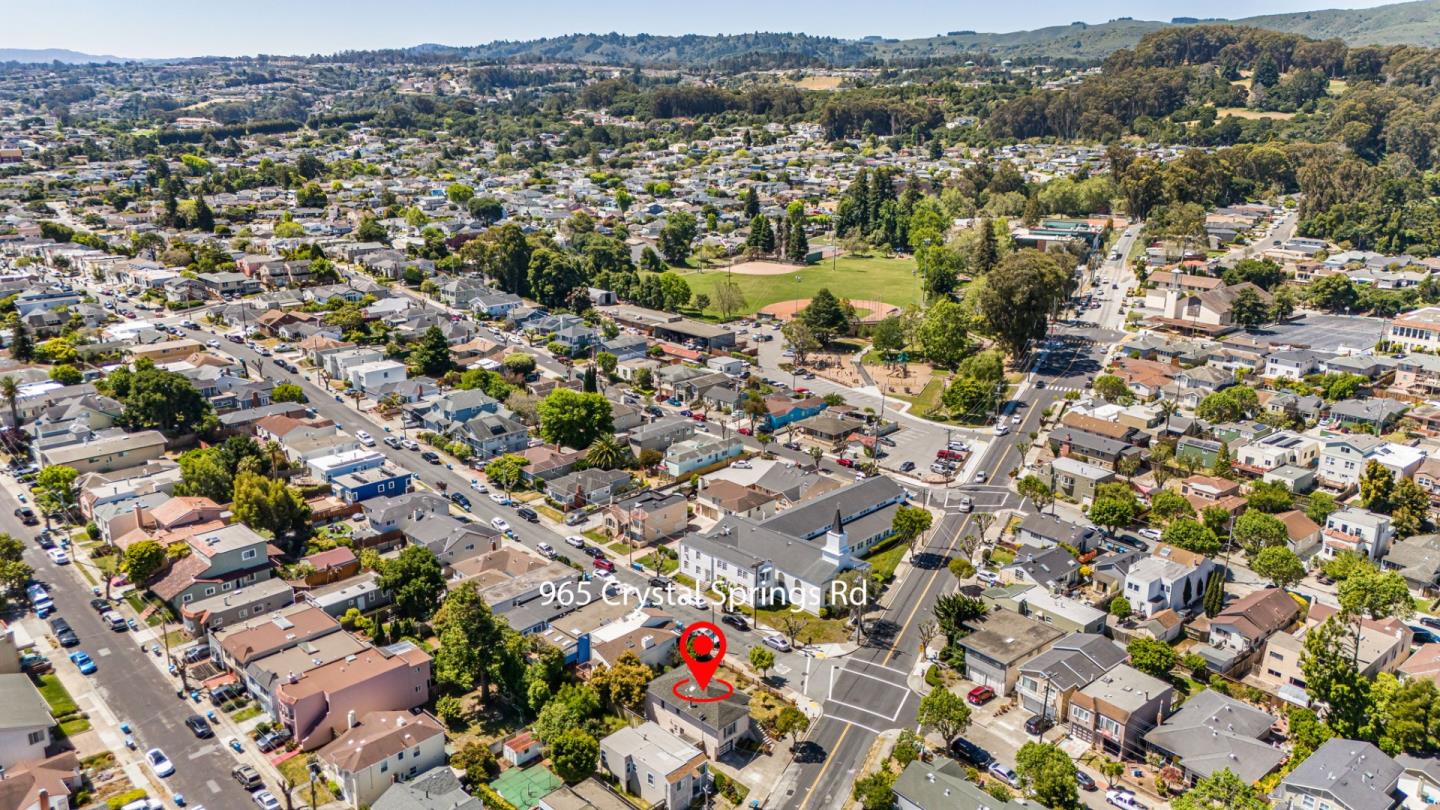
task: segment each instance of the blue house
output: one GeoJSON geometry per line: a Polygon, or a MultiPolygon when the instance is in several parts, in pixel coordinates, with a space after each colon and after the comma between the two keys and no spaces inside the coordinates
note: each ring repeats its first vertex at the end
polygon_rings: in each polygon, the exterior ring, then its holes
{"type": "Polygon", "coordinates": [[[392,497],[409,492],[412,475],[410,471],[387,463],[380,466],[337,476],[331,482],[333,493],[347,503],[356,503],[383,496],[392,497]]]}
{"type": "Polygon", "coordinates": [[[764,425],[768,431],[773,432],[783,427],[818,414],[829,407],[823,398],[815,397],[795,400],[783,395],[773,395],[766,398],[767,414],[764,425]]]}
{"type": "Polygon", "coordinates": [[[331,483],[341,476],[362,472],[380,467],[385,463],[384,455],[374,450],[361,448],[310,459],[308,463],[312,474],[315,478],[331,483]]]}

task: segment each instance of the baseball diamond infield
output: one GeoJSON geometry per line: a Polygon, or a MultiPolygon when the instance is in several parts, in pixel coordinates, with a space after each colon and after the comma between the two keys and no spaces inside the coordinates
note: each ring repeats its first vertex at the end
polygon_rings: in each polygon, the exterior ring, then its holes
{"type": "MultiPolygon", "coordinates": [[[[862,323],[871,323],[880,321],[892,315],[899,315],[901,308],[881,301],[867,300],[852,300],[848,302],[853,306],[862,323]]],[[[811,299],[806,298],[777,302],[764,307],[759,311],[784,321],[789,321],[809,304],[811,299]]]]}

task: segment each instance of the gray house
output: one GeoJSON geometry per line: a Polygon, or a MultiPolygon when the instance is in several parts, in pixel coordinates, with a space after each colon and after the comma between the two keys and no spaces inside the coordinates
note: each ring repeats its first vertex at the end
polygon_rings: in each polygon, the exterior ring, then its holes
{"type": "Polygon", "coordinates": [[[1067,718],[1070,697],[1077,690],[1083,688],[1124,662],[1127,656],[1126,650],[1112,640],[1100,635],[1088,633],[1074,633],[1056,642],[1051,648],[1021,665],[1017,688],[1023,708],[1034,714],[1043,713],[1052,719],[1067,718]]]}
{"type": "Polygon", "coordinates": [[[1405,768],[1371,743],[1333,738],[1324,743],[1282,780],[1271,796],[1278,810],[1309,810],[1313,808],[1330,808],[1334,810],[1393,810],[1402,806],[1406,798],[1398,786],[1405,768]]]}
{"type": "Polygon", "coordinates": [[[1014,688],[1020,676],[1021,665],[1041,654],[1064,635],[1061,631],[1041,622],[1035,621],[1007,609],[997,609],[970,623],[974,632],[955,642],[966,651],[966,678],[979,684],[989,686],[1000,696],[1008,696],[1014,688]]]}
{"type": "Polygon", "coordinates": [[[1288,752],[1271,744],[1277,717],[1210,689],[1205,689],[1190,699],[1176,713],[1144,735],[1145,744],[1184,770],[1187,779],[1194,780],[1228,769],[1246,783],[1254,783],[1268,775],[1285,760],[1288,752]]]}

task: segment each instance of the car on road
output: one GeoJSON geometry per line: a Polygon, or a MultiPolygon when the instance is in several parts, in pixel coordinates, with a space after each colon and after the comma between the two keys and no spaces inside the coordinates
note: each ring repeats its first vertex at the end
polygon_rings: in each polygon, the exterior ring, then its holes
{"type": "Polygon", "coordinates": [[[55,543],[49,534],[43,533],[36,536],[36,542],[39,547],[46,550],[55,548],[55,543]]]}
{"type": "Polygon", "coordinates": [[[963,737],[957,737],[951,742],[950,751],[958,758],[969,762],[978,768],[984,768],[993,762],[993,756],[983,748],[963,737]]]}
{"type": "Polygon", "coordinates": [[[1040,736],[1047,730],[1054,726],[1054,722],[1050,718],[1044,715],[1038,714],[1027,719],[1024,725],[1026,733],[1035,736],[1040,736]]]}
{"type": "Polygon", "coordinates": [[[114,632],[123,632],[128,629],[128,625],[124,617],[118,611],[108,611],[101,615],[101,619],[109,625],[110,629],[114,632]]]}
{"type": "Polygon", "coordinates": [[[600,556],[592,558],[592,567],[605,574],[613,574],[615,571],[615,564],[607,558],[600,556]]]}
{"type": "Polygon", "coordinates": [[[502,532],[507,531],[511,528],[509,523],[504,518],[496,517],[490,521],[491,526],[497,530],[502,532]]]}
{"type": "Polygon", "coordinates": [[[34,511],[28,507],[23,506],[15,509],[14,514],[25,525],[36,525],[40,522],[34,511]]]}
{"type": "Polygon", "coordinates": [[[990,775],[1012,788],[1019,788],[1019,776],[1010,768],[1003,765],[997,761],[992,761],[986,770],[990,775]]]}
{"type": "Polygon", "coordinates": [[[376,442],[372,435],[363,430],[359,430],[354,434],[356,439],[363,445],[369,447],[373,447],[376,442]]]}
{"type": "Polygon", "coordinates": [[[456,492],[450,494],[449,499],[456,505],[468,512],[472,510],[472,506],[469,498],[462,493],[456,492]]]}
{"type": "Polygon", "coordinates": [[[677,596],[676,601],[680,604],[702,610],[708,610],[710,607],[710,602],[698,594],[683,592],[677,596]]]}
{"type": "Polygon", "coordinates": [[[1009,425],[1002,422],[995,424],[994,433],[997,436],[1006,436],[1010,431],[1009,425]]]}
{"type": "Polygon", "coordinates": [[[204,716],[200,715],[191,715],[185,719],[185,724],[190,730],[194,736],[200,739],[207,739],[214,736],[214,731],[204,716]]]}
{"type": "Polygon", "coordinates": [[[206,345],[210,348],[218,349],[220,345],[219,341],[215,339],[208,340],[206,345]]]}
{"type": "Polygon", "coordinates": [[[848,458],[837,458],[836,463],[840,466],[848,468],[853,468],[855,464],[855,460],[848,458]]]}
{"type": "Polygon", "coordinates": [[[77,646],[80,642],[78,636],[73,629],[67,625],[61,629],[56,630],[55,634],[57,642],[62,648],[67,648],[77,646]]]}
{"type": "Polygon", "coordinates": [[[419,449],[419,444],[414,440],[406,438],[401,440],[401,445],[405,450],[414,451],[419,449]]]}
{"type": "Polygon", "coordinates": [[[145,758],[158,777],[167,777],[175,774],[175,766],[159,747],[148,750],[145,754],[145,758]]]}
{"type": "Polygon", "coordinates": [[[77,651],[69,654],[69,659],[77,668],[81,674],[86,675],[92,674],[97,671],[97,666],[91,657],[83,651],[77,651]]]}
{"type": "Polygon", "coordinates": [[[253,766],[247,765],[238,765],[232,769],[232,776],[245,790],[254,790],[264,786],[263,780],[258,772],[253,766]]]}
{"type": "Polygon", "coordinates": [[[1138,533],[1142,536],[1155,541],[1159,541],[1162,536],[1160,530],[1150,527],[1141,528],[1138,533]]]}
{"type": "Polygon", "coordinates": [[[1132,792],[1118,788],[1112,788],[1106,792],[1106,803],[1125,810],[1148,810],[1147,806],[1139,802],[1132,792]]]}
{"type": "Polygon", "coordinates": [[[972,497],[966,496],[962,496],[958,508],[962,513],[970,513],[973,509],[974,505],[972,497]]]}
{"type": "Polygon", "coordinates": [[[779,652],[790,652],[792,648],[789,642],[784,636],[776,635],[771,635],[763,638],[762,643],[779,652]]]}
{"type": "Polygon", "coordinates": [[[421,454],[421,458],[432,465],[437,465],[441,463],[441,459],[439,455],[433,451],[426,451],[421,454]]]}
{"type": "Polygon", "coordinates": [[[648,585],[653,588],[661,589],[665,589],[670,587],[672,583],[668,578],[656,575],[649,578],[648,585]]]}
{"type": "Polygon", "coordinates": [[[974,482],[980,484],[987,482],[988,475],[985,470],[978,470],[974,477],[974,482]]]}
{"type": "Polygon", "coordinates": [[[52,548],[47,550],[47,554],[53,563],[57,565],[66,565],[70,563],[70,558],[68,554],[65,550],[57,548],[52,548]]]}
{"type": "Polygon", "coordinates": [[[540,554],[548,559],[556,559],[557,553],[554,548],[549,543],[541,543],[537,544],[536,549],[540,554]]]}
{"type": "Polygon", "coordinates": [[[992,687],[984,685],[973,687],[967,694],[966,699],[970,704],[978,706],[986,703],[995,698],[995,693],[992,687]]]}
{"type": "Polygon", "coordinates": [[[392,435],[393,436],[387,436],[383,439],[383,443],[387,446],[393,449],[400,449],[401,446],[400,439],[392,435]]]}
{"type": "Polygon", "coordinates": [[[599,558],[604,557],[604,553],[599,547],[588,545],[582,545],[580,548],[583,553],[592,558],[599,558]]]}
{"type": "Polygon", "coordinates": [[[279,810],[281,805],[278,799],[268,790],[261,790],[254,793],[252,797],[254,802],[263,810],[279,810]]]}
{"type": "Polygon", "coordinates": [[[474,490],[482,494],[488,493],[489,491],[488,487],[477,479],[471,479],[470,483],[470,487],[474,490]]]}
{"type": "Polygon", "coordinates": [[[532,523],[538,523],[539,519],[538,513],[529,507],[521,506],[516,509],[516,515],[522,519],[532,523]]]}
{"type": "Polygon", "coordinates": [[[742,616],[726,613],[721,619],[721,623],[729,626],[741,632],[747,632],[750,628],[749,624],[742,616]]]}
{"type": "Polygon", "coordinates": [[[1088,792],[1097,790],[1098,786],[1094,779],[1085,772],[1076,769],[1076,780],[1080,788],[1088,792]]]}
{"type": "Polygon", "coordinates": [[[489,495],[490,500],[500,506],[507,506],[511,505],[512,501],[505,493],[496,492],[489,495]]]}
{"type": "Polygon", "coordinates": [[[90,606],[98,613],[103,614],[111,609],[111,605],[109,601],[105,599],[96,597],[89,602],[90,606]]]}

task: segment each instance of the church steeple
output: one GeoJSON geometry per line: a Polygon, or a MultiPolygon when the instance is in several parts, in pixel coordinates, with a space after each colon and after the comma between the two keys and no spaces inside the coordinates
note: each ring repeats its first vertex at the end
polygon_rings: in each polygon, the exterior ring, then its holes
{"type": "Polygon", "coordinates": [[[822,553],[825,557],[833,562],[838,563],[849,557],[849,549],[848,536],[844,529],[840,511],[837,508],[831,528],[826,532],[824,548],[822,553]]]}

